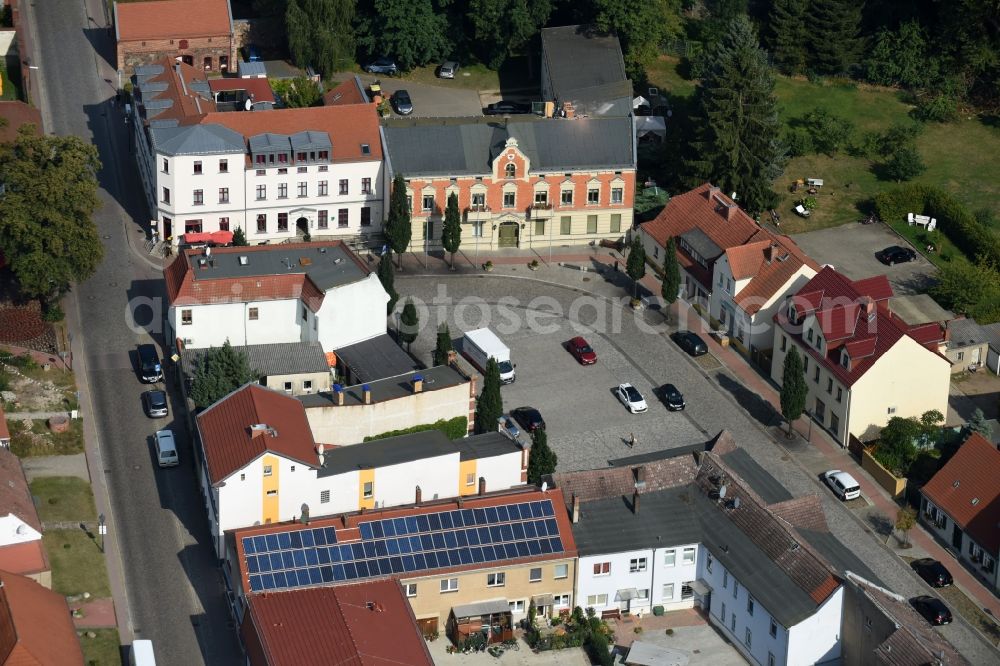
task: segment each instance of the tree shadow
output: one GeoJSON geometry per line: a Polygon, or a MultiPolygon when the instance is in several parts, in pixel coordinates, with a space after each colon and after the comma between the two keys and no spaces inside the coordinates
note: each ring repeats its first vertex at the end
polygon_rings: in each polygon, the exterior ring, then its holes
{"type": "MultiPolygon", "coordinates": [[[[872,511],[867,514],[865,518],[865,522],[875,533],[885,537],[890,536],[894,531],[894,523],[889,517],[882,513],[877,511],[872,511]]],[[[825,484],[821,476],[819,480],[825,484]]]]}
{"type": "Polygon", "coordinates": [[[766,427],[780,425],[782,417],[770,403],[724,372],[716,373],[717,381],[722,388],[731,394],[750,416],[766,427]]]}

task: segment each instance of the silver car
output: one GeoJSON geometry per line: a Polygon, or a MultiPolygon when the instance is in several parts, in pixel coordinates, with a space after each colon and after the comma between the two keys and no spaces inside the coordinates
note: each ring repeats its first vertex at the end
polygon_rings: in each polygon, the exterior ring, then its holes
{"type": "Polygon", "coordinates": [[[507,415],[503,415],[498,419],[499,427],[499,431],[505,434],[515,441],[519,439],[521,432],[519,428],[512,418],[507,415]]]}
{"type": "Polygon", "coordinates": [[[440,65],[438,69],[438,77],[444,79],[454,79],[456,73],[459,68],[459,64],[454,61],[446,61],[440,65]]]}

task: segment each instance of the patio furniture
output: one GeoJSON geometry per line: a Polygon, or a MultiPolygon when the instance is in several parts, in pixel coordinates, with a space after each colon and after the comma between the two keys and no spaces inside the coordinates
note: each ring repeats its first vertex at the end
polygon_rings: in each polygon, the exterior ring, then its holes
{"type": "Polygon", "coordinates": [[[794,212],[804,218],[808,218],[810,215],[810,211],[801,204],[795,205],[794,212]]]}
{"type": "Polygon", "coordinates": [[[928,231],[933,231],[936,227],[936,219],[929,216],[913,214],[914,213],[909,213],[907,217],[908,225],[911,226],[918,226],[923,227],[928,231]]]}
{"type": "Polygon", "coordinates": [[[824,183],[823,179],[809,178],[806,183],[812,188],[819,188],[823,187],[824,183]]]}

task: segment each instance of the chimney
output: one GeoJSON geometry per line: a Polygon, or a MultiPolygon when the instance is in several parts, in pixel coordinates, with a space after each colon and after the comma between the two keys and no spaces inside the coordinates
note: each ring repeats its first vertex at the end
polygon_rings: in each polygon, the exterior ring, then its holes
{"type": "Polygon", "coordinates": [[[646,482],[646,471],[644,466],[640,466],[635,469],[635,484],[637,488],[645,487],[646,482]]]}
{"type": "Polygon", "coordinates": [[[423,382],[423,376],[418,374],[414,376],[412,381],[413,391],[416,394],[422,392],[423,382]]]}
{"type": "Polygon", "coordinates": [[[333,390],[336,404],[339,406],[344,406],[344,390],[342,385],[338,384],[333,384],[333,390]]]}
{"type": "Polygon", "coordinates": [[[421,488],[418,484],[415,488],[415,505],[420,505],[422,500],[422,492],[421,488]]]}
{"type": "Polygon", "coordinates": [[[478,490],[478,495],[484,495],[486,492],[486,481],[485,477],[479,477],[478,490]]]}
{"type": "Polygon", "coordinates": [[[575,493],[572,496],[572,508],[571,513],[572,523],[576,524],[579,520],[579,514],[580,504],[579,499],[575,493]]]}
{"type": "Polygon", "coordinates": [[[364,402],[365,405],[371,404],[372,400],[370,385],[366,384],[363,384],[362,387],[364,402]]]}
{"type": "Polygon", "coordinates": [[[720,193],[720,188],[715,186],[710,186],[705,194],[707,200],[712,201],[716,194],[720,193]]]}
{"type": "Polygon", "coordinates": [[[725,216],[727,221],[731,220],[735,215],[738,207],[734,204],[728,204],[726,207],[726,214],[725,216]]]}
{"type": "Polygon", "coordinates": [[[633,494],[633,499],[632,508],[634,514],[638,514],[639,510],[639,502],[640,494],[637,489],[633,494]]]}
{"type": "Polygon", "coordinates": [[[867,317],[871,319],[875,312],[875,302],[870,296],[866,296],[864,302],[864,310],[867,317]]]}
{"type": "Polygon", "coordinates": [[[319,463],[319,467],[323,467],[325,458],[324,453],[325,449],[325,445],[321,443],[317,445],[317,451],[319,463]]]}
{"type": "Polygon", "coordinates": [[[457,360],[457,352],[453,350],[449,350],[447,354],[447,361],[448,365],[454,365],[457,360]]]}
{"type": "Polygon", "coordinates": [[[250,426],[250,430],[251,438],[255,438],[262,435],[267,434],[274,436],[277,436],[277,431],[265,423],[258,423],[250,426]]]}

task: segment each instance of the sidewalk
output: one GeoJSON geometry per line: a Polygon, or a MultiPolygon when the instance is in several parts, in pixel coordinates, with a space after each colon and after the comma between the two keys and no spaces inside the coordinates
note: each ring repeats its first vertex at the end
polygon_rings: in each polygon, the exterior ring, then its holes
{"type": "Polygon", "coordinates": [[[68,418],[71,417],[71,412],[65,411],[51,411],[49,412],[21,412],[7,413],[6,415],[7,419],[14,420],[43,420],[55,417],[63,416],[68,418]]]}

